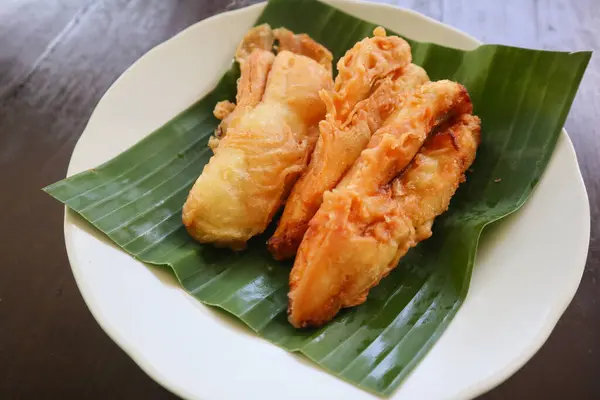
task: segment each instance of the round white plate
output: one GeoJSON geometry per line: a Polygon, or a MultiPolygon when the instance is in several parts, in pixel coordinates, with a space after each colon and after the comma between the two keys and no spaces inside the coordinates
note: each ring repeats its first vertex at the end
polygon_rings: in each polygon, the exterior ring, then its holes
{"type": "MultiPolygon", "coordinates": [[[[465,302],[446,332],[414,372],[394,394],[393,399],[444,399],[473,397],[495,386],[516,371],[540,348],[575,293],[584,269],[590,230],[589,205],[572,144],[564,130],[543,178],[528,202],[520,211],[499,223],[485,235],[478,254],[470,292],[465,302]]],[[[88,307],[108,335],[131,356],[140,367],[163,386],[185,398],[216,400],[248,398],[275,399],[368,399],[374,396],[345,383],[308,362],[261,339],[232,319],[197,302],[183,291],[169,274],[144,265],[116,248],[108,240],[71,212],[66,212],[65,240],[74,275],[88,307]]],[[[68,176],[93,167],[115,156],[170,119],[210,90],[229,64],[238,41],[253,23],[265,5],[259,5],[219,15],[198,23],[147,53],[120,77],[105,95],[94,112],[74,151],[68,170],[68,176]]],[[[350,13],[383,25],[414,39],[467,49],[475,48],[480,43],[468,35],[413,12],[382,5],[335,0],[334,5],[350,13]]]]}

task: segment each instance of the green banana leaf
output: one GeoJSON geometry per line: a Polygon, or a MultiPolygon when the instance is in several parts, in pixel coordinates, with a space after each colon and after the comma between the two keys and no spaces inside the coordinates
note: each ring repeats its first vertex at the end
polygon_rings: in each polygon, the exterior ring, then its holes
{"type": "MultiPolygon", "coordinates": [[[[442,334],[463,302],[467,293],[480,233],[486,225],[516,210],[526,201],[546,167],[591,54],[587,52],[572,53],[540,51],[495,45],[484,45],[471,52],[411,41],[415,63],[425,67],[433,81],[444,78],[462,82],[471,94],[476,113],[483,121],[482,141],[475,165],[453,200],[447,213],[436,220],[433,237],[410,251],[397,269],[372,290],[365,305],[343,311],[331,322],[318,330],[296,330],[287,323],[286,315],[289,263],[274,262],[265,248],[266,234],[252,240],[247,251],[237,253],[197,243],[188,236],[181,222],[181,208],[191,186],[211,156],[206,144],[217,123],[212,114],[213,104],[222,99],[234,99],[239,68],[232,66],[212,92],[131,148],[103,165],[48,186],[44,190],[80,215],[109,237],[126,252],[146,263],[171,266],[184,289],[204,303],[227,310],[263,337],[286,350],[300,352],[323,368],[355,385],[380,395],[390,395],[424,356],[442,334]]],[[[356,42],[369,35],[375,26],[314,0],[270,0],[257,22],[307,33],[330,49],[337,59],[356,42]]]]}

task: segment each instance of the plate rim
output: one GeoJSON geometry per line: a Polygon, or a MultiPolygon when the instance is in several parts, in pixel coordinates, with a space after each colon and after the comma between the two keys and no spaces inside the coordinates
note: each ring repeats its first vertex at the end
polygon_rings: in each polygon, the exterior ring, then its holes
{"type": "MultiPolygon", "coordinates": [[[[525,350],[509,364],[508,364],[501,370],[489,377],[479,382],[474,384],[455,397],[456,399],[467,398],[472,398],[484,394],[497,387],[519,371],[541,348],[547,341],[562,316],[573,300],[581,282],[587,261],[591,231],[591,217],[588,192],[583,179],[579,162],[573,143],[568,134],[567,130],[563,126],[557,143],[564,139],[566,149],[575,162],[577,167],[576,173],[577,177],[577,184],[583,191],[584,214],[586,215],[585,224],[582,228],[585,232],[585,242],[581,244],[582,248],[582,260],[577,279],[573,280],[570,286],[563,291],[561,305],[556,307],[551,314],[547,316],[542,327],[538,332],[535,338],[525,350]]],[[[577,265],[576,262],[571,265],[577,265]]],[[[515,212],[519,212],[518,208],[515,212]]]]}
{"type": "MultiPolygon", "coordinates": [[[[577,184],[582,190],[584,212],[587,217],[581,229],[585,232],[585,243],[581,243],[583,258],[578,279],[574,279],[570,286],[563,291],[563,298],[561,302],[546,319],[536,337],[522,353],[509,364],[499,371],[485,379],[473,384],[458,394],[455,398],[473,398],[489,391],[509,378],[523,367],[539,350],[546,342],[559,320],[566,310],[575,296],[583,275],[589,250],[590,233],[591,227],[589,198],[575,149],[566,130],[563,126],[558,141],[564,140],[570,157],[575,161],[577,168],[577,184]]],[[[197,398],[195,394],[165,377],[139,352],[124,339],[119,332],[105,317],[100,306],[96,303],[86,281],[81,276],[81,270],[74,256],[74,251],[69,239],[69,227],[74,224],[70,221],[76,213],[65,206],[63,229],[66,249],[69,262],[76,284],[88,309],[100,327],[136,364],[145,373],[153,380],[172,393],[183,398],[197,398]]],[[[74,174],[73,167],[73,155],[77,152],[81,139],[95,115],[95,110],[125,75],[132,71],[142,60],[191,30],[199,24],[226,16],[232,16],[264,7],[268,2],[264,1],[252,5],[219,13],[194,23],[181,31],[150,49],[123,71],[100,98],[89,118],[71,154],[66,175],[68,177],[74,174]]],[[[461,30],[410,9],[390,4],[385,4],[359,0],[320,0],[330,4],[355,3],[371,7],[389,9],[406,13],[427,23],[451,30],[469,39],[478,46],[484,43],[461,30]]]]}

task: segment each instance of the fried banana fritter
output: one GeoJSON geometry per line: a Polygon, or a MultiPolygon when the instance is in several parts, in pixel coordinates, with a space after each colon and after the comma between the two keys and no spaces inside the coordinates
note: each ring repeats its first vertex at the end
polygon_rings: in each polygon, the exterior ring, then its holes
{"type": "MultiPolygon", "coordinates": [[[[311,50],[320,57],[318,61],[303,55],[284,50],[275,55],[271,51],[274,35],[266,24],[252,29],[239,47],[236,56],[241,68],[236,104],[225,102],[217,103],[214,114],[223,119],[210,143],[214,154],[193,186],[183,208],[183,222],[191,236],[201,242],[208,242],[237,249],[245,248],[245,242],[265,229],[299,175],[305,168],[318,134],[317,124],[324,117],[326,109],[318,94],[321,89],[329,90],[333,85],[331,70],[320,64],[329,52],[314,42],[311,50]]],[[[308,47],[309,38],[302,36],[302,48],[308,47]]]]}
{"type": "Polygon", "coordinates": [[[338,74],[332,91],[322,91],[321,97],[327,106],[327,112],[334,119],[343,123],[354,108],[356,104],[368,96],[377,80],[411,63],[412,58],[409,44],[402,38],[395,36],[387,36],[383,28],[379,27],[374,30],[374,37],[366,38],[354,45],[337,63],[338,74]]]}
{"type": "Polygon", "coordinates": [[[375,32],[375,37],[365,39],[353,47],[338,63],[340,73],[336,79],[335,88],[330,92],[322,91],[321,96],[328,106],[328,113],[325,120],[319,124],[320,135],[308,168],[293,188],[276,231],[268,243],[272,255],[277,259],[292,258],[295,254],[307,228],[308,223],[320,206],[324,192],[333,188],[356,159],[367,144],[372,134],[401,102],[402,96],[429,80],[424,70],[410,62],[410,50],[403,39],[393,36],[385,36],[385,31],[379,28],[375,32]],[[353,107],[351,113],[347,115],[347,108],[353,107]]]}
{"type": "Polygon", "coordinates": [[[369,290],[394,268],[400,258],[411,247],[430,236],[433,219],[447,209],[450,199],[474,158],[479,139],[479,120],[469,114],[472,108],[467,92],[461,85],[447,80],[425,84],[405,100],[402,108],[396,111],[372,137],[369,144],[344,178],[333,191],[325,193],[322,205],[312,220],[301,244],[290,276],[289,321],[296,327],[317,326],[327,322],[342,308],[360,304],[365,301],[369,290]],[[430,132],[450,117],[455,122],[431,138],[420,148],[430,132]]]}

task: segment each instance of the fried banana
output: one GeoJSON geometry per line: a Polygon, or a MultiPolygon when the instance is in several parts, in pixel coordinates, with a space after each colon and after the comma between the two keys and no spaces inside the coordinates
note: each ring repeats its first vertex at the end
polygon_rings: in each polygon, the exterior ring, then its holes
{"type": "Polygon", "coordinates": [[[336,79],[334,90],[330,92],[321,91],[321,96],[328,106],[328,113],[325,120],[319,124],[320,135],[308,168],[293,188],[276,231],[268,243],[270,252],[277,259],[293,258],[310,221],[322,202],[322,196],[325,191],[333,188],[356,159],[367,144],[372,134],[401,102],[402,96],[429,80],[424,70],[410,62],[410,49],[406,47],[404,40],[394,36],[385,36],[385,31],[377,29],[373,38],[368,38],[358,43],[338,62],[340,73],[336,79]],[[348,116],[346,110],[353,105],[352,111],[348,116]]]}
{"type": "MultiPolygon", "coordinates": [[[[244,248],[247,240],[265,229],[300,174],[305,168],[318,134],[317,124],[324,117],[326,109],[318,94],[321,89],[330,89],[333,85],[331,70],[321,66],[322,58],[317,60],[285,50],[281,51],[275,56],[271,51],[274,35],[266,25],[253,28],[239,47],[236,56],[241,68],[235,107],[232,103],[217,103],[214,114],[223,118],[210,144],[214,154],[193,186],[183,207],[182,219],[190,235],[200,242],[209,242],[235,249],[244,248]]],[[[329,52],[324,48],[316,54],[322,55],[329,52]]],[[[305,44],[310,38],[302,37],[305,44]]],[[[321,46],[314,41],[313,47],[321,46]]]]}
{"type": "Polygon", "coordinates": [[[323,195],[323,203],[312,220],[301,244],[290,276],[289,319],[295,327],[318,326],[330,320],[341,308],[355,306],[365,301],[369,290],[394,268],[400,258],[411,247],[430,236],[433,219],[444,211],[468,167],[473,161],[479,138],[479,119],[468,114],[473,110],[467,92],[461,85],[447,80],[425,84],[405,100],[402,108],[396,111],[372,137],[368,146],[337,187],[323,195]],[[431,138],[421,147],[431,130],[450,119],[455,122],[431,138]]]}

